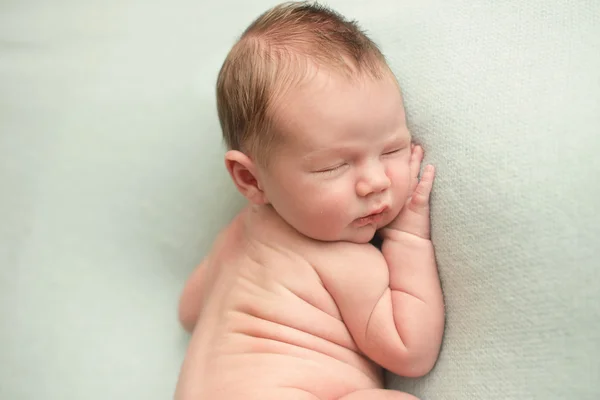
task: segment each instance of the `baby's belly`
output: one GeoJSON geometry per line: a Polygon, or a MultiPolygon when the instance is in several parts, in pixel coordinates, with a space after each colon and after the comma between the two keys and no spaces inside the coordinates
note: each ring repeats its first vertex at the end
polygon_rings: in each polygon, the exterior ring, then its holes
{"type": "Polygon", "coordinates": [[[250,398],[254,395],[261,399],[261,394],[274,390],[289,388],[310,393],[320,399],[337,399],[356,390],[376,388],[382,387],[382,377],[380,368],[367,359],[353,351],[315,337],[311,338],[305,333],[289,333],[288,327],[281,326],[274,329],[272,334],[258,335],[256,331],[242,332],[233,332],[223,339],[228,343],[220,348],[228,350],[215,358],[211,364],[209,382],[214,394],[220,394],[221,398],[250,398]]]}

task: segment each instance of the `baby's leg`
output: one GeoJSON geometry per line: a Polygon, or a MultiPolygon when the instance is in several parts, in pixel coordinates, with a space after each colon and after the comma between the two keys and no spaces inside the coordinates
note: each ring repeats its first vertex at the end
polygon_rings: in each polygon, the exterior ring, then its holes
{"type": "Polygon", "coordinates": [[[196,324],[201,307],[202,293],[202,288],[205,278],[205,269],[206,267],[203,262],[195,269],[187,281],[180,297],[178,315],[179,313],[179,321],[186,331],[192,332],[196,324]]]}
{"type": "Polygon", "coordinates": [[[378,389],[368,389],[354,392],[340,398],[339,400],[419,400],[419,399],[409,394],[397,391],[392,390],[378,389]]]}

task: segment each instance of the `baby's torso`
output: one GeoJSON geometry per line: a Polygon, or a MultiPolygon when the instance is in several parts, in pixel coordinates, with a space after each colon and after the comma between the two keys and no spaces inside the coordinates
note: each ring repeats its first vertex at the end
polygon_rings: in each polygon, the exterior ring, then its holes
{"type": "Polygon", "coordinates": [[[237,218],[221,236],[208,258],[202,311],[192,338],[182,374],[200,398],[247,398],[266,396],[266,391],[290,388],[310,393],[321,399],[335,399],[355,390],[382,387],[381,369],[360,353],[342,319],[334,301],[320,278],[319,269],[326,268],[328,246],[305,239],[262,216],[251,215],[251,211],[246,211],[237,218]],[[259,240],[246,240],[255,235],[259,240]]]}

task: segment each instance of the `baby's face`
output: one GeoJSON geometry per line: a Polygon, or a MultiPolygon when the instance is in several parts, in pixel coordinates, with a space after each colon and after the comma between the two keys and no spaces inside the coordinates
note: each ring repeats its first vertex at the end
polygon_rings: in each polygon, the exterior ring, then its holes
{"type": "Polygon", "coordinates": [[[409,196],[411,139],[406,123],[401,94],[392,76],[377,80],[365,77],[354,82],[322,69],[312,79],[287,93],[277,107],[277,123],[284,136],[282,143],[275,149],[269,169],[260,169],[259,174],[268,201],[287,222],[302,233],[315,239],[327,241],[340,240],[362,243],[368,242],[377,230],[395,218],[409,196]]]}

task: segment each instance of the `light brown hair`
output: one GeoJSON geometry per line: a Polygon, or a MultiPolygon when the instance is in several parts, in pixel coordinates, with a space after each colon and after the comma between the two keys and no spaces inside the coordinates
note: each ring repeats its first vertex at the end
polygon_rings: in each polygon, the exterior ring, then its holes
{"type": "Polygon", "coordinates": [[[311,65],[332,68],[351,77],[358,74],[379,78],[389,71],[384,57],[374,42],[368,38],[355,21],[349,21],[335,11],[320,5],[306,2],[290,2],[278,5],[258,17],[245,31],[229,53],[219,73],[217,83],[217,108],[224,139],[228,148],[242,151],[255,158],[255,162],[266,166],[269,151],[281,136],[276,134],[274,110],[278,98],[305,77],[311,65]]]}

